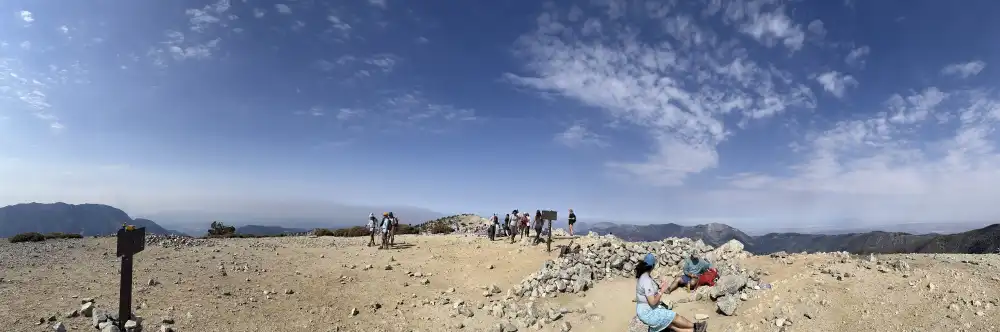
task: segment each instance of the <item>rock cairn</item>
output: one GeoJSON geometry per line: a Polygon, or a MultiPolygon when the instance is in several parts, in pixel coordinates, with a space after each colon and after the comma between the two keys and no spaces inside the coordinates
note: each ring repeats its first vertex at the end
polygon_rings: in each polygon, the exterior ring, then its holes
{"type": "Polygon", "coordinates": [[[185,236],[149,234],[147,233],[145,240],[147,246],[152,246],[154,245],[169,248],[180,248],[189,247],[204,246],[210,242],[205,239],[196,238],[185,236]]]}
{"type": "MultiPolygon", "coordinates": [[[[541,298],[555,297],[561,294],[575,293],[582,297],[597,281],[617,277],[632,278],[636,264],[642,260],[647,253],[652,253],[657,257],[658,265],[653,274],[657,276],[679,276],[684,257],[691,251],[699,252],[714,265],[721,275],[715,287],[701,287],[686,300],[714,300],[723,314],[734,315],[741,300],[746,300],[750,291],[763,289],[759,284],[759,271],[748,271],[733,263],[738,258],[750,256],[739,241],[733,240],[717,248],[713,248],[702,241],[683,238],[670,238],[654,242],[626,242],[612,235],[606,235],[585,246],[574,244],[561,248],[559,258],[545,262],[540,270],[526,277],[517,285],[508,290],[504,300],[494,302],[489,311],[491,316],[516,320],[521,327],[547,324],[555,321],[557,317],[570,312],[563,309],[540,310],[536,301],[541,298]]],[[[495,289],[484,292],[485,296],[491,296],[499,291],[495,289]]],[[[568,325],[560,330],[569,331],[568,325]]]]}
{"type": "MultiPolygon", "coordinates": [[[[118,320],[117,314],[112,314],[98,308],[93,298],[83,298],[80,302],[80,307],[66,313],[63,318],[68,320],[77,319],[90,319],[83,324],[102,332],[141,332],[143,329],[143,319],[133,313],[133,318],[121,324],[122,329],[116,323],[118,320]]],[[[48,317],[44,317],[39,319],[38,325],[51,324],[52,330],[59,332],[67,332],[67,327],[55,315],[48,317]]],[[[174,321],[169,318],[164,318],[163,323],[157,331],[164,332],[174,331],[171,325],[174,321]]]]}

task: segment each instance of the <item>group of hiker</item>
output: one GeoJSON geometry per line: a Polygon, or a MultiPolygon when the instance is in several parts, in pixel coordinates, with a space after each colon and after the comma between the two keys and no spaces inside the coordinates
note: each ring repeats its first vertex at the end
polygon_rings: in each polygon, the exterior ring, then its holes
{"type": "Polygon", "coordinates": [[[662,300],[662,296],[669,294],[684,285],[690,291],[702,285],[713,286],[718,278],[718,273],[707,259],[702,258],[697,251],[691,251],[684,260],[682,270],[683,274],[672,280],[662,279],[659,283],[649,275],[657,263],[656,256],[649,252],[635,267],[635,275],[637,279],[636,292],[636,315],[641,322],[649,326],[649,331],[654,332],[666,331],[669,327],[672,331],[685,332],[705,332],[707,328],[706,322],[694,322],[678,314],[666,306],[662,300]]]}
{"type": "Polygon", "coordinates": [[[379,249],[390,249],[393,244],[394,246],[394,236],[399,226],[399,221],[392,212],[384,212],[382,216],[381,220],[377,219],[374,213],[370,214],[367,226],[370,234],[370,239],[368,246],[370,247],[375,245],[375,238],[377,234],[380,237],[381,241],[379,249]]]}
{"type": "MultiPolygon", "coordinates": [[[[522,239],[529,238],[531,229],[534,229],[535,233],[534,241],[537,243],[541,241],[541,235],[548,230],[544,229],[547,221],[551,227],[552,220],[546,220],[543,216],[541,210],[536,210],[533,218],[527,213],[514,209],[511,213],[506,214],[502,223],[495,212],[490,218],[490,224],[487,233],[491,241],[495,241],[498,235],[501,237],[509,237],[512,244],[516,241],[516,236],[520,234],[522,239]]],[[[569,235],[573,236],[573,225],[576,221],[576,216],[572,209],[569,209],[569,235]]]]}

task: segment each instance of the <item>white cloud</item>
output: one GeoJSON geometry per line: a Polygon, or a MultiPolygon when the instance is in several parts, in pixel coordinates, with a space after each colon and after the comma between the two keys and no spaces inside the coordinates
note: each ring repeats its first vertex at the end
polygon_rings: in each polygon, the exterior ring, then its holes
{"type": "Polygon", "coordinates": [[[772,12],[761,12],[751,11],[746,14],[749,16],[749,21],[742,24],[741,31],[753,37],[768,46],[773,46],[776,41],[780,41],[790,50],[795,51],[800,50],[806,36],[799,25],[794,23],[788,16],[784,14],[784,8],[780,7],[772,12]]]}
{"type": "Polygon", "coordinates": [[[718,191],[715,195],[728,197],[734,208],[772,207],[783,205],[790,216],[800,214],[804,220],[822,215],[861,218],[869,222],[946,221],[994,220],[1000,209],[992,200],[1000,191],[1000,157],[995,130],[1000,122],[1000,96],[996,91],[979,89],[944,91],[931,86],[922,91],[904,95],[893,95],[885,101],[885,110],[865,118],[839,121],[828,129],[811,133],[802,145],[800,160],[791,165],[786,172],[779,170],[776,175],[746,173],[729,180],[734,190],[718,191]],[[806,196],[812,203],[805,207],[784,203],[799,200],[806,196]],[[947,116],[932,116],[940,112],[947,116]]]}
{"type": "Polygon", "coordinates": [[[387,7],[387,0],[368,0],[369,4],[371,4],[371,5],[382,9],[386,9],[387,7]]]}
{"type": "Polygon", "coordinates": [[[572,148],[576,148],[589,146],[600,147],[606,147],[608,144],[605,138],[592,132],[581,124],[577,123],[569,127],[564,131],[555,135],[554,140],[559,143],[572,148]]]}
{"type": "Polygon", "coordinates": [[[52,66],[49,73],[33,71],[23,65],[21,61],[14,59],[0,57],[0,100],[10,100],[18,102],[22,105],[24,110],[31,113],[34,117],[48,124],[51,129],[58,130],[65,128],[59,117],[53,113],[53,106],[49,101],[48,91],[54,86],[77,83],[87,83],[83,80],[75,79],[77,74],[84,71],[78,69],[71,72],[52,66]]]}
{"type": "Polygon", "coordinates": [[[276,4],[275,7],[278,12],[282,14],[291,14],[292,10],[288,5],[284,4],[276,4]]]}
{"type": "Polygon", "coordinates": [[[21,18],[24,22],[30,23],[34,22],[34,20],[32,12],[24,10],[21,10],[19,14],[21,18]]]}
{"type": "Polygon", "coordinates": [[[843,98],[847,89],[858,85],[858,81],[850,75],[848,75],[835,71],[830,71],[819,75],[814,79],[820,83],[824,90],[832,94],[838,98],[843,98]]]}
{"type": "Polygon", "coordinates": [[[826,33],[827,33],[823,22],[819,20],[811,21],[807,27],[809,31],[818,37],[821,38],[825,37],[826,33]]]}
{"type": "Polygon", "coordinates": [[[32,43],[29,41],[24,41],[19,44],[19,47],[24,50],[30,50],[32,46],[32,43]]]}
{"type": "Polygon", "coordinates": [[[254,8],[253,13],[254,11],[254,17],[257,18],[261,18],[265,16],[266,12],[265,10],[258,8],[254,8]]]}
{"type": "Polygon", "coordinates": [[[70,30],[66,25],[63,25],[59,27],[60,32],[62,32],[64,34],[68,34],[70,30]]]}
{"type": "MultiPolygon", "coordinates": [[[[815,98],[809,88],[793,80],[793,74],[768,64],[760,64],[750,59],[747,50],[730,42],[716,30],[679,11],[628,10],[626,1],[605,4],[603,17],[579,18],[577,22],[559,20],[565,10],[542,13],[537,19],[537,30],[521,37],[517,43],[517,53],[527,60],[527,75],[506,74],[505,78],[518,86],[534,89],[552,96],[561,96],[601,110],[614,121],[638,127],[654,139],[655,146],[642,162],[609,162],[608,166],[641,178],[646,182],[662,185],[680,185],[687,176],[718,166],[717,146],[731,135],[724,118],[738,118],[742,124],[796,109],[807,109],[815,106],[815,98]],[[643,35],[654,42],[643,42],[635,32],[639,28],[619,18],[628,13],[649,17],[628,17],[633,22],[648,19],[661,23],[664,28],[662,36],[643,30],[643,35]]],[[[770,41],[780,40],[793,52],[801,47],[802,32],[799,26],[789,21],[780,8],[768,13],[757,7],[737,10],[711,6],[703,12],[706,20],[721,13],[732,34],[748,33],[766,45],[770,41]]]]}
{"type": "Polygon", "coordinates": [[[941,74],[946,75],[955,76],[961,78],[966,78],[977,75],[985,68],[986,64],[982,61],[977,60],[964,63],[957,63],[948,65],[941,69],[941,74]]]}
{"type": "Polygon", "coordinates": [[[845,62],[850,65],[861,68],[865,67],[865,59],[870,52],[870,48],[867,46],[863,46],[852,50],[846,57],[845,62]]]}

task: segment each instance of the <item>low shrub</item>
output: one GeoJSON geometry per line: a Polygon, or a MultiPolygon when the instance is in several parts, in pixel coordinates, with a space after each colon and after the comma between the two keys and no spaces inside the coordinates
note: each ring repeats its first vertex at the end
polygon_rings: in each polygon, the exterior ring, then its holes
{"type": "Polygon", "coordinates": [[[8,239],[10,243],[31,242],[40,242],[46,239],[44,235],[40,233],[34,232],[24,233],[18,234],[13,236],[8,239]]]}
{"type": "Polygon", "coordinates": [[[314,229],[313,234],[313,235],[318,236],[334,236],[334,231],[333,231],[329,229],[321,228],[314,229]]]}
{"type": "Polygon", "coordinates": [[[77,239],[82,238],[84,237],[80,234],[72,233],[68,233],[52,232],[54,233],[49,233],[44,235],[45,240],[46,239],[77,239]]]}
{"type": "Polygon", "coordinates": [[[451,226],[446,225],[442,223],[435,223],[430,226],[428,230],[431,234],[447,234],[451,233],[455,231],[451,226]]]}

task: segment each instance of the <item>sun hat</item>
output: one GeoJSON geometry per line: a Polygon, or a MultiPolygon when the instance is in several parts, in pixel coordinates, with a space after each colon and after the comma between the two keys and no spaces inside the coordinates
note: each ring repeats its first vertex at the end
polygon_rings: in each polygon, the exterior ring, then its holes
{"type": "Polygon", "coordinates": [[[655,256],[651,253],[647,253],[647,254],[644,259],[644,261],[647,265],[651,266],[655,266],[656,262],[656,260],[655,256]]]}

